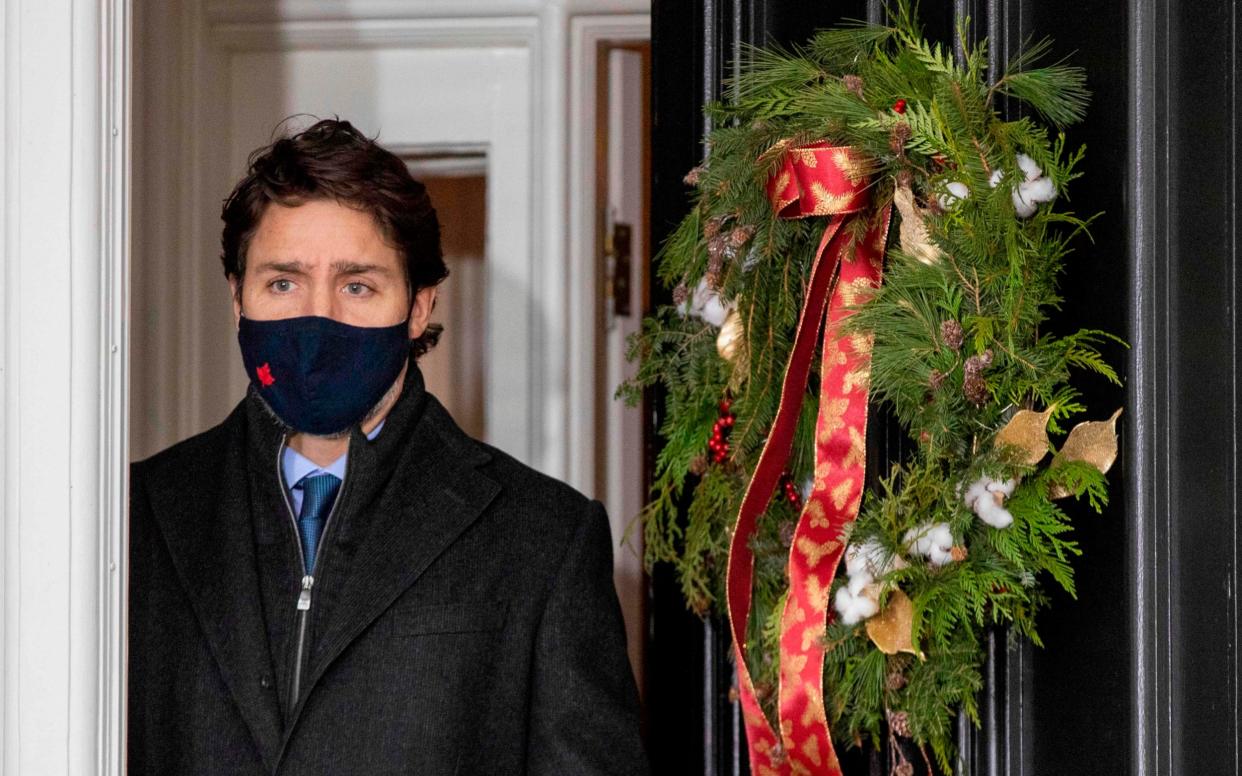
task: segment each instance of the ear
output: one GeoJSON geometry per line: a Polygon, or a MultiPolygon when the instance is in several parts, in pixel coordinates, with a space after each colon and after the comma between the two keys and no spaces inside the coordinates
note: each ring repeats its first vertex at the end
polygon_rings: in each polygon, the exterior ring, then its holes
{"type": "Polygon", "coordinates": [[[236,275],[229,275],[228,279],[235,322],[235,326],[239,327],[241,312],[241,279],[236,275]]]}
{"type": "Polygon", "coordinates": [[[415,339],[422,334],[428,325],[431,313],[434,307],[437,291],[437,286],[430,286],[421,289],[415,294],[413,304],[411,308],[408,329],[410,340],[415,339]]]}

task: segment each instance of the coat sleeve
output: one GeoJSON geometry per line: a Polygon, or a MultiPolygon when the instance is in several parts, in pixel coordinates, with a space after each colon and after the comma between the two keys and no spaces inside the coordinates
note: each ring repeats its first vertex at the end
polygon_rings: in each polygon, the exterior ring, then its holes
{"type": "Polygon", "coordinates": [[[640,737],[638,694],[626,651],[626,638],[620,606],[613,582],[611,534],[603,504],[592,499],[587,515],[580,521],[554,580],[536,638],[528,750],[527,773],[531,776],[646,776],[650,769],[640,737]]]}

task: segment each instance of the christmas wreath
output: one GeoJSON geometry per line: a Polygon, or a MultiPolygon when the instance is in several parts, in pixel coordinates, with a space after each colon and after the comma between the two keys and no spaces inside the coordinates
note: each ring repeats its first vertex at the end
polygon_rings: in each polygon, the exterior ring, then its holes
{"type": "MultiPolygon", "coordinates": [[[[699,615],[729,615],[753,773],[838,773],[833,744],[882,744],[888,736],[907,737],[949,772],[957,709],[975,720],[985,630],[996,623],[1040,644],[1035,615],[1049,604],[1049,583],[1074,594],[1072,557],[1080,553],[1060,498],[1082,498],[1098,511],[1107,501],[1105,473],[1116,456],[1115,420],[1066,423],[1086,410],[1070,377],[1077,368],[1119,381],[1099,349],[1114,336],[1095,330],[1055,333],[1058,285],[1072,242],[1089,224],[1062,208],[1084,150],[1067,150],[1063,129],[1081,118],[1087,103],[1084,72],[1063,62],[1039,66],[1049,42],[1033,44],[990,83],[985,42],[967,45],[960,59],[923,38],[910,5],[900,2],[887,25],[853,24],[819,32],[801,48],[749,50],[743,72],[709,110],[715,121],[704,162],[687,175],[694,205],[657,256],[657,274],[675,301],[648,316],[628,344],[639,370],[617,393],[636,404],[646,388],[662,383],[665,411],[653,490],[640,516],[647,564],[674,563],[688,606],[699,615]],[[895,418],[912,440],[889,470],[864,481],[867,409],[895,418]]],[[[890,747],[894,773],[910,769],[901,746],[890,747]]]]}

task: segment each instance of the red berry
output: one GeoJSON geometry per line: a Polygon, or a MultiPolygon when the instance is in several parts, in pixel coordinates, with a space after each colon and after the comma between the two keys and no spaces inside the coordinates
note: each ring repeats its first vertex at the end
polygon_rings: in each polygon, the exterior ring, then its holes
{"type": "Polygon", "coordinates": [[[731,401],[728,397],[720,401],[719,406],[721,412],[723,413],[727,412],[731,406],[731,401]]]}
{"type": "Polygon", "coordinates": [[[725,423],[725,426],[729,427],[733,426],[735,422],[735,418],[733,415],[729,415],[724,419],[725,423]]]}
{"type": "Polygon", "coordinates": [[[903,99],[898,99],[893,106],[893,110],[899,114],[904,114],[906,111],[906,101],[903,99]]]}

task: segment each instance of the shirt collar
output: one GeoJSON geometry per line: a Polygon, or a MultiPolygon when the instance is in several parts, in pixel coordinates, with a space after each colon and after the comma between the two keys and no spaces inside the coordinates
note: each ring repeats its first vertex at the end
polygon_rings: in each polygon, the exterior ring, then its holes
{"type": "MultiPolygon", "coordinates": [[[[287,445],[283,451],[281,464],[285,485],[289,488],[296,487],[303,478],[312,474],[329,473],[344,481],[348,452],[343,454],[327,466],[320,466],[287,445]]],[[[374,440],[381,430],[386,419],[382,419],[371,432],[366,435],[369,440],[374,440]]]]}

